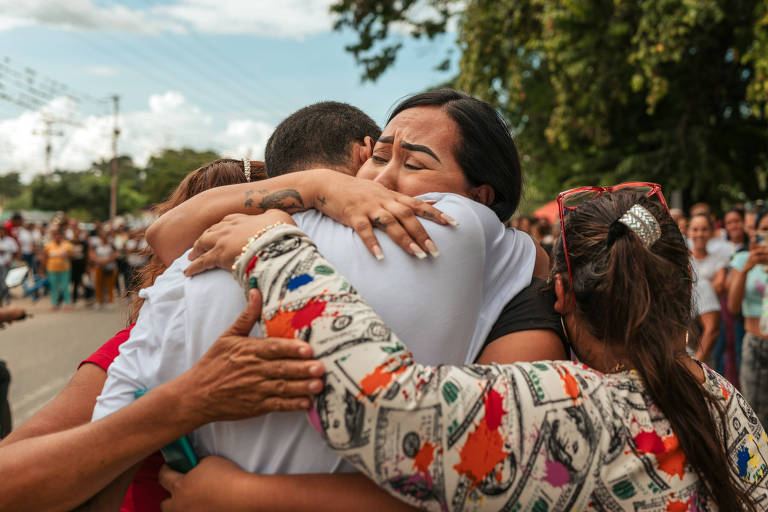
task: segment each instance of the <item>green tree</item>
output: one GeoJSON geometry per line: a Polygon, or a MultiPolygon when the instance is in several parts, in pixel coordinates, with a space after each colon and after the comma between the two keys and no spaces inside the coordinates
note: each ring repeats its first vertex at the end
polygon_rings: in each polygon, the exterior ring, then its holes
{"type": "Polygon", "coordinates": [[[409,26],[415,36],[433,37],[445,31],[449,17],[455,16],[458,22],[459,72],[452,85],[492,102],[505,114],[518,140],[528,180],[549,193],[570,185],[640,179],[659,181],[667,188],[682,188],[686,200],[723,201],[765,195],[768,160],[768,0],[585,0],[580,2],[547,0],[471,0],[463,4],[445,0],[406,1],[396,2],[341,0],[332,8],[339,16],[336,28],[353,28],[360,40],[348,48],[364,68],[364,78],[376,79],[394,60],[402,41],[389,33],[394,23],[409,26]],[[425,9],[433,12],[430,23],[423,22],[425,9]]]}
{"type": "Polygon", "coordinates": [[[197,151],[187,148],[179,150],[165,150],[158,156],[152,156],[144,172],[145,176],[143,187],[143,191],[150,203],[158,203],[164,201],[187,174],[206,163],[220,157],[214,151],[197,151]]]}
{"type": "Polygon", "coordinates": [[[2,205],[5,201],[18,196],[22,193],[23,185],[20,180],[20,173],[16,172],[10,172],[0,176],[0,205],[2,205]]]}
{"type": "MultiPolygon", "coordinates": [[[[28,187],[32,199],[31,206],[38,209],[71,212],[77,212],[78,217],[89,217],[83,220],[102,219],[108,218],[109,212],[110,184],[109,161],[101,161],[93,164],[92,170],[75,172],[58,170],[49,175],[38,175],[28,187]]],[[[146,195],[139,190],[142,184],[142,170],[134,166],[130,157],[123,156],[118,159],[118,214],[132,213],[146,206],[148,202],[146,195]]]]}

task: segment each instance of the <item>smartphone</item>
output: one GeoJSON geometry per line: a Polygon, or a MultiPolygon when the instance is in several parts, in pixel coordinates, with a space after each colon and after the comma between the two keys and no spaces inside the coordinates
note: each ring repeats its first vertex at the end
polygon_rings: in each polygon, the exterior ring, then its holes
{"type": "Polygon", "coordinates": [[[755,244],[760,245],[766,246],[766,240],[766,235],[762,233],[755,233],[755,244]]]}
{"type": "MultiPolygon", "coordinates": [[[[198,464],[198,460],[187,437],[183,436],[167,445],[160,450],[161,453],[169,467],[181,473],[186,473],[198,464]]],[[[147,390],[139,390],[135,392],[134,397],[136,399],[147,393],[147,390]]]]}

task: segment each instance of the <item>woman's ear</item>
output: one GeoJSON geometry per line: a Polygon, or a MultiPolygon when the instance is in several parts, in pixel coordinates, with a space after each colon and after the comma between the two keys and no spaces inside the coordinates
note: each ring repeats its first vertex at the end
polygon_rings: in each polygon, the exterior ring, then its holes
{"type": "Polygon", "coordinates": [[[495,192],[492,186],[484,184],[479,186],[470,188],[469,192],[469,196],[475,201],[485,205],[489,206],[494,202],[495,196],[495,192]]]}
{"type": "Polygon", "coordinates": [[[567,291],[563,281],[562,275],[558,274],[554,276],[554,288],[556,299],[553,309],[558,313],[563,316],[573,312],[575,304],[573,295],[567,291]]]}

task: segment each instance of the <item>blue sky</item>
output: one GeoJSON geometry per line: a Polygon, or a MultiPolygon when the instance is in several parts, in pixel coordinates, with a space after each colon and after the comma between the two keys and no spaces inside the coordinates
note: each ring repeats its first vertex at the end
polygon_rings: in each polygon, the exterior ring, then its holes
{"type": "Polygon", "coordinates": [[[444,59],[453,42],[449,35],[436,42],[416,41],[401,35],[406,44],[395,67],[374,84],[360,82],[361,70],[343,47],[354,40],[354,34],[332,32],[327,0],[174,0],[170,2],[139,1],[127,2],[83,0],[28,0],[24,2],[0,0],[0,64],[0,83],[14,99],[29,83],[26,68],[34,70],[32,85],[40,88],[51,79],[68,86],[81,101],[66,100],[59,84],[29,110],[0,98],[0,173],[20,171],[28,178],[43,170],[44,137],[34,133],[42,130],[44,115],[62,121],[52,126],[62,135],[53,138],[53,167],[72,169],[87,168],[90,161],[109,155],[110,103],[96,100],[120,94],[121,153],[129,153],[140,163],[163,147],[211,148],[230,156],[262,156],[264,143],[272,129],[284,116],[309,103],[330,99],[356,104],[381,124],[397,99],[445,80],[450,75],[434,71],[434,66],[444,59]]]}

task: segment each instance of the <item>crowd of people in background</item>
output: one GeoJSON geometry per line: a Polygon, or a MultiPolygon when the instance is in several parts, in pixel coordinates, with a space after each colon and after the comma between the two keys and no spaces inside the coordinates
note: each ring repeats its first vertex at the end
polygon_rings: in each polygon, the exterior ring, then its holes
{"type": "MultiPolygon", "coordinates": [[[[707,203],[697,203],[691,206],[686,217],[684,210],[672,208],[670,212],[685,237],[691,250],[691,264],[696,276],[693,314],[698,316],[701,333],[700,343],[689,345],[688,350],[691,355],[708,364],[738,387],[756,380],[755,372],[768,371],[754,369],[768,354],[757,353],[752,349],[746,351],[746,361],[743,345],[758,346],[749,335],[759,338],[768,331],[768,301],[763,305],[763,297],[768,281],[763,265],[768,265],[768,204],[759,201],[751,204],[735,205],[719,218],[707,203]],[[751,321],[746,319],[763,319],[763,325],[752,329],[744,326],[751,321]]],[[[526,232],[538,241],[548,253],[559,236],[559,224],[540,217],[517,217],[510,220],[507,225],[526,232]]]]}
{"type": "Polygon", "coordinates": [[[134,276],[148,262],[147,245],[144,239],[144,227],[130,227],[122,222],[101,222],[85,223],[60,213],[48,223],[25,222],[22,213],[16,213],[0,227],[0,306],[10,304],[10,293],[5,281],[7,272],[14,267],[26,267],[26,273],[21,284],[24,294],[36,301],[48,294],[53,310],[67,310],[80,300],[88,307],[109,309],[116,297],[124,296],[134,288],[134,276]]]}

